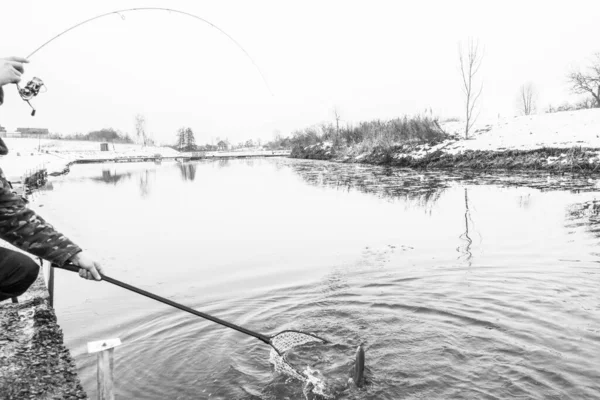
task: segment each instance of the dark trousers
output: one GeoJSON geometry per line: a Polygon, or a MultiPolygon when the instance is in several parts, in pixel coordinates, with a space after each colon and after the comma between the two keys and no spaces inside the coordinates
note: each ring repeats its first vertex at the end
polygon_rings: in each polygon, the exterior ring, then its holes
{"type": "Polygon", "coordinates": [[[38,264],[30,257],[18,252],[0,247],[0,301],[2,301],[23,294],[36,279],[40,269],[38,264]]]}

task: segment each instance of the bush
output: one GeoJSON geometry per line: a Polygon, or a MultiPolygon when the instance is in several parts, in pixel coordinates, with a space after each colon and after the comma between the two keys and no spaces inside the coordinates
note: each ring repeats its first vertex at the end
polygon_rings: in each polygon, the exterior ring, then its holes
{"type": "Polygon", "coordinates": [[[549,105],[545,111],[547,113],[552,113],[566,111],[574,111],[578,110],[596,108],[595,102],[591,99],[585,99],[573,104],[566,102],[561,105],[557,106],[549,105]]]}
{"type": "Polygon", "coordinates": [[[49,135],[49,139],[68,140],[93,141],[102,142],[127,143],[133,143],[133,141],[127,134],[123,134],[111,128],[107,128],[99,130],[90,132],[86,134],[76,133],[77,134],[63,135],[53,134],[49,135]]]}
{"type": "Polygon", "coordinates": [[[334,148],[357,146],[364,150],[387,149],[399,144],[410,143],[438,142],[446,138],[446,134],[439,125],[437,119],[420,116],[410,118],[406,117],[384,121],[380,120],[361,122],[355,126],[349,125],[339,129],[339,133],[333,124],[324,124],[309,127],[305,129],[293,132],[290,142],[293,147],[305,147],[319,143],[331,142],[334,148]]]}

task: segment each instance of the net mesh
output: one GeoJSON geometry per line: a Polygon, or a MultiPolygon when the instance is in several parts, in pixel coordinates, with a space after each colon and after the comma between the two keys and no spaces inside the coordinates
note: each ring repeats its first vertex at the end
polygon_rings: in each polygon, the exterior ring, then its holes
{"type": "Polygon", "coordinates": [[[329,399],[335,398],[327,393],[324,381],[319,372],[308,367],[302,372],[292,366],[287,359],[285,352],[295,347],[311,343],[325,343],[325,340],[313,335],[296,331],[284,331],[270,339],[272,347],[270,354],[270,361],[274,366],[276,372],[284,374],[289,377],[296,379],[304,383],[303,391],[306,397],[307,393],[311,392],[320,396],[320,398],[329,399]]]}
{"type": "Polygon", "coordinates": [[[306,381],[306,377],[302,373],[298,371],[294,368],[286,361],[284,356],[280,356],[274,349],[271,349],[270,356],[270,361],[274,366],[276,372],[281,373],[289,377],[291,377],[300,381],[306,381]]]}
{"type": "Polygon", "coordinates": [[[270,361],[274,366],[276,372],[283,374],[304,383],[303,392],[307,400],[310,392],[314,395],[309,398],[316,399],[334,399],[335,397],[328,390],[324,379],[319,371],[311,369],[308,365],[305,370],[301,372],[294,368],[286,359],[285,355],[281,356],[273,349],[271,349],[270,356],[270,361]],[[314,397],[315,394],[319,397],[314,397]]]}
{"type": "Polygon", "coordinates": [[[289,331],[284,331],[271,338],[271,345],[281,354],[285,353],[285,352],[294,347],[306,344],[315,342],[320,343],[325,343],[325,340],[313,335],[297,331],[287,330],[289,331]]]}

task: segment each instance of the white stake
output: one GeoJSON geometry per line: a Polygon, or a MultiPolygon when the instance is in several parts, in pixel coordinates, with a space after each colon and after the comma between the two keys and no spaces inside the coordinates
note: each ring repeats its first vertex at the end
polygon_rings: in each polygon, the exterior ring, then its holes
{"type": "Polygon", "coordinates": [[[97,364],[97,368],[98,400],[115,400],[114,389],[114,348],[122,344],[119,338],[105,340],[92,342],[88,342],[88,353],[98,353],[97,364]]]}

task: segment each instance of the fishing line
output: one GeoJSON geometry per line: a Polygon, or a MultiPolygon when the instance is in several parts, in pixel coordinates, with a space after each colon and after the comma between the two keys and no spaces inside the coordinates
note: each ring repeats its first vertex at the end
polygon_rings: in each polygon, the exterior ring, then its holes
{"type": "MultiPolygon", "coordinates": [[[[26,58],[29,59],[42,49],[63,35],[81,26],[101,18],[115,14],[120,16],[124,20],[125,18],[123,14],[128,12],[143,11],[162,11],[184,15],[198,20],[207,24],[224,35],[240,49],[252,63],[260,75],[262,80],[270,94],[273,95],[269,85],[263,73],[255,61],[239,42],[221,28],[207,20],[197,15],[188,12],[175,9],[159,7],[138,7],[136,8],[122,9],[109,12],[98,15],[80,22],[59,33],[41,45],[29,54],[26,58]]],[[[45,84],[38,78],[33,79],[39,81],[32,84],[33,81],[28,83],[25,88],[19,88],[19,93],[23,99],[31,105],[28,101],[39,93],[39,88],[45,84]]],[[[36,114],[32,106],[32,116],[36,114]]]]}

